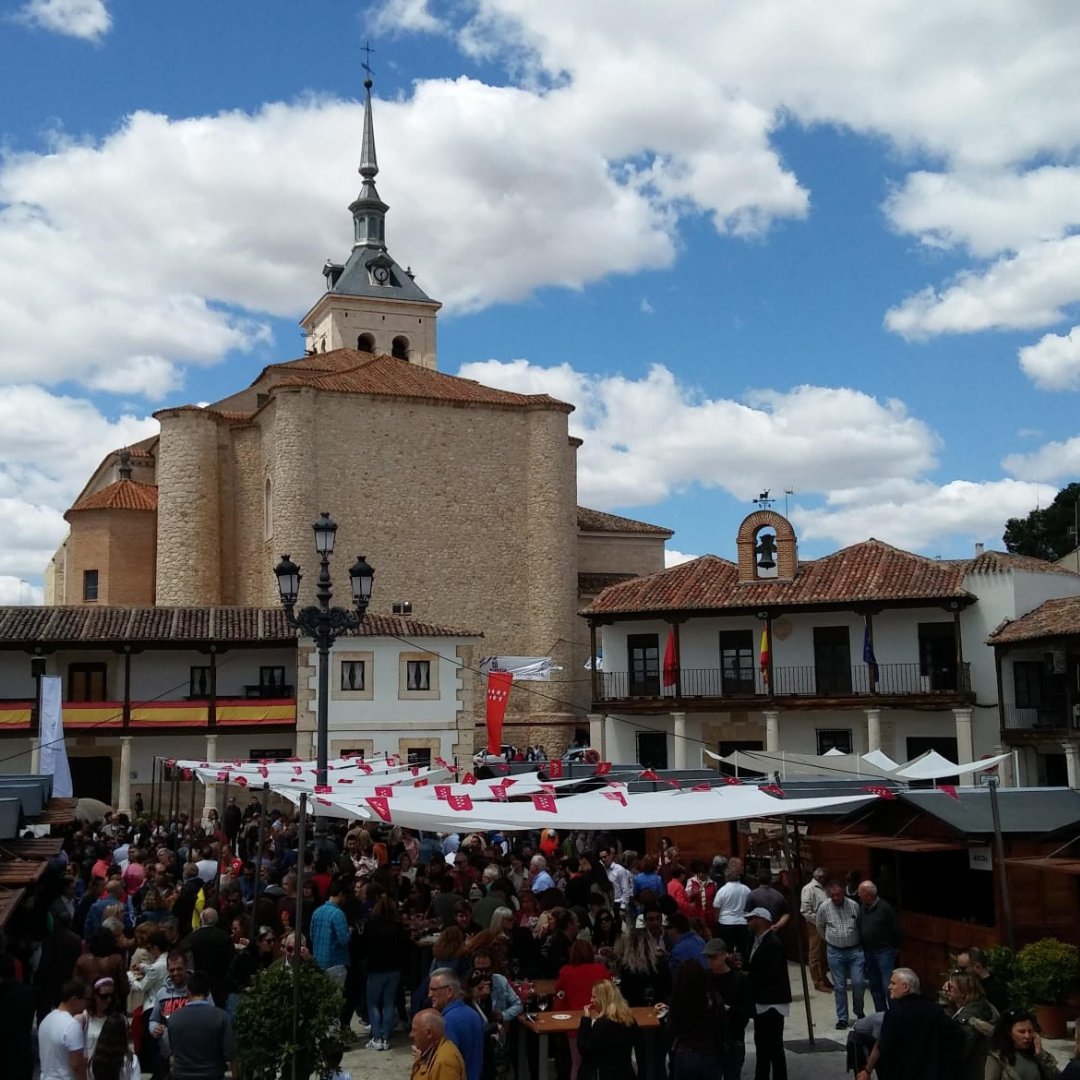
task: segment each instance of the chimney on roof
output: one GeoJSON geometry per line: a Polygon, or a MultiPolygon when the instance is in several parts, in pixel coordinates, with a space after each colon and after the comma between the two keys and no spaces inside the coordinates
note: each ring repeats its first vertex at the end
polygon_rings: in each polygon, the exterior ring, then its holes
{"type": "Polygon", "coordinates": [[[130,480],[132,477],[132,473],[129,448],[125,447],[119,451],[119,476],[121,480],[130,480]]]}
{"type": "Polygon", "coordinates": [[[984,543],[980,542],[975,542],[975,553],[976,557],[981,556],[984,552],[985,548],[984,543]]]}

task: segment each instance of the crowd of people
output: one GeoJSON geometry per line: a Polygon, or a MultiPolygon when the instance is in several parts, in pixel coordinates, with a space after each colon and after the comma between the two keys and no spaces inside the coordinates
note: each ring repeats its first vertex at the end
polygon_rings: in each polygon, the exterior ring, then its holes
{"type": "Polygon", "coordinates": [[[264,809],[254,795],[242,811],[235,798],[197,823],[180,814],[166,824],[118,815],[72,832],[0,948],[0,1029],[12,1080],[31,1080],[36,1050],[43,1080],[213,1080],[241,1074],[234,1027],[238,1008],[260,973],[276,964],[311,963],[342,992],[337,1042],[379,1052],[411,1039],[415,1080],[529,1080],[537,1067],[538,1039],[514,1020],[554,1007],[576,1018],[573,1028],[549,1040],[558,1080],[740,1080],[750,1027],[756,1053],[755,1080],[787,1080],[784,1029],[793,1002],[782,932],[801,916],[807,928],[814,986],[835,995],[838,1028],[849,1026],[848,984],[856,1032],[865,1038],[858,1072],[885,1078],[1048,1080],[1052,1073],[1027,1014],[1009,1011],[1008,992],[989,972],[978,949],[963,952],[938,1004],[922,999],[916,975],[895,963],[901,943],[897,915],[869,881],[834,882],[820,869],[802,892],[797,912],[763,867],[751,877],[740,859],[686,860],[666,841],[657,854],[626,851],[613,833],[419,834],[397,827],[335,829],[298,850],[297,826],[288,812],[264,809]],[[867,980],[876,1011],[863,1012],[867,980]],[[931,1062],[949,1062],[949,1071],[927,1071],[931,1062]]]}

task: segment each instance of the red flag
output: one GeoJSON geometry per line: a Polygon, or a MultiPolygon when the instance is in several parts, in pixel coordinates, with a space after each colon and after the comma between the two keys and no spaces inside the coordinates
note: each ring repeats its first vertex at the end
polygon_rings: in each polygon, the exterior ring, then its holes
{"type": "Polygon", "coordinates": [[[724,778],[723,782],[728,785],[741,786],[741,781],[736,777],[732,776],[728,776],[724,778]]]}
{"type": "Polygon", "coordinates": [[[557,804],[554,795],[545,793],[546,794],[535,794],[531,796],[534,807],[539,812],[557,813],[557,804]]]}
{"type": "Polygon", "coordinates": [[[238,776],[235,780],[235,783],[239,786],[246,787],[248,782],[246,778],[242,776],[238,776]]]}
{"type": "Polygon", "coordinates": [[[375,796],[386,798],[392,797],[393,793],[393,790],[391,786],[377,786],[374,788],[375,796]]]}
{"type": "Polygon", "coordinates": [[[598,762],[595,768],[595,775],[599,776],[611,774],[612,763],[608,761],[598,762]]]}
{"type": "Polygon", "coordinates": [[[679,664],[677,654],[674,628],[670,628],[666,644],[663,665],[663,677],[662,681],[664,687],[675,686],[679,664]]]}
{"type": "Polygon", "coordinates": [[[863,790],[887,800],[895,800],[897,796],[893,790],[882,786],[870,785],[863,788],[863,790]]]}
{"type": "Polygon", "coordinates": [[[550,778],[555,779],[562,778],[564,774],[563,762],[559,759],[554,759],[548,762],[545,770],[550,778]]]}
{"type": "Polygon", "coordinates": [[[218,782],[227,782],[230,776],[229,772],[225,771],[220,771],[216,774],[216,778],[218,782]]]}
{"type": "Polygon", "coordinates": [[[451,796],[451,785],[435,785],[434,789],[436,797],[439,800],[448,801],[451,796]]]}
{"type": "Polygon", "coordinates": [[[448,764],[444,758],[436,756],[435,761],[436,765],[442,768],[449,768],[448,764]]]}
{"type": "Polygon", "coordinates": [[[779,797],[783,797],[785,793],[779,785],[773,784],[766,785],[758,785],[758,791],[779,797]]]}
{"type": "Polygon", "coordinates": [[[759,656],[759,670],[767,686],[769,679],[770,647],[768,628],[763,628],[760,641],[759,656]]]}
{"type": "Polygon", "coordinates": [[[332,793],[333,788],[329,785],[315,785],[314,790],[315,794],[327,794],[332,793]]]}
{"type": "Polygon", "coordinates": [[[181,773],[181,778],[184,780],[188,780],[192,779],[193,774],[191,769],[187,768],[184,768],[181,773]]]}
{"type": "Polygon", "coordinates": [[[951,785],[939,785],[939,789],[948,796],[955,800],[959,801],[959,796],[955,786],[951,785]]]}
{"type": "Polygon", "coordinates": [[[656,772],[651,769],[645,769],[640,775],[640,780],[658,781],[660,778],[656,772]]]}
{"type": "Polygon", "coordinates": [[[269,774],[268,769],[264,766],[260,766],[258,769],[259,774],[264,778],[268,778],[269,774]]]}
{"type": "Polygon", "coordinates": [[[373,771],[372,767],[363,762],[358,762],[357,769],[361,772],[366,775],[370,775],[373,771]]]}
{"type": "Polygon", "coordinates": [[[388,765],[395,766],[400,763],[400,759],[399,755],[393,754],[388,754],[386,757],[386,761],[388,765]]]}
{"type": "Polygon", "coordinates": [[[447,801],[449,808],[458,811],[467,811],[473,809],[473,803],[471,797],[467,794],[461,795],[449,795],[447,801]]]}
{"type": "Polygon", "coordinates": [[[554,786],[550,784],[540,784],[539,787],[542,793],[554,796],[556,790],[554,786]]]}
{"type": "Polygon", "coordinates": [[[319,797],[315,801],[322,805],[329,807],[333,806],[332,801],[324,798],[319,797]]]}
{"type": "Polygon", "coordinates": [[[690,790],[694,792],[698,792],[707,791],[711,790],[709,783],[700,783],[692,786],[690,790]]]}
{"type": "Polygon", "coordinates": [[[517,782],[516,778],[507,777],[501,781],[501,785],[504,789],[516,783],[517,782]]]}
{"type": "Polygon", "coordinates": [[[488,739],[487,754],[494,756],[501,756],[501,735],[510,692],[513,680],[513,673],[506,671],[492,671],[488,673],[486,704],[486,723],[488,739]]]}
{"type": "Polygon", "coordinates": [[[300,766],[296,765],[297,766],[293,766],[293,773],[296,775],[302,775],[303,770],[300,766]]]}
{"type": "Polygon", "coordinates": [[[412,776],[419,776],[420,771],[419,766],[412,766],[410,770],[412,776]]]}
{"type": "Polygon", "coordinates": [[[505,787],[498,785],[494,785],[490,788],[494,801],[504,802],[508,802],[508,795],[505,787]]]}
{"type": "Polygon", "coordinates": [[[428,786],[429,782],[427,778],[422,778],[417,780],[413,786],[416,787],[428,786]]]}
{"type": "Polygon", "coordinates": [[[344,785],[347,784],[351,784],[355,781],[352,778],[344,777],[338,779],[336,783],[344,785]]]}
{"type": "Polygon", "coordinates": [[[365,800],[382,820],[386,822],[391,822],[391,817],[390,808],[388,799],[383,797],[376,796],[374,797],[367,797],[365,800]]]}
{"type": "Polygon", "coordinates": [[[461,779],[461,783],[467,785],[472,785],[477,783],[475,775],[468,771],[461,779]]]}
{"type": "Polygon", "coordinates": [[[607,791],[602,792],[603,796],[609,800],[619,802],[623,807],[627,806],[627,801],[624,793],[620,791],[607,791]]]}

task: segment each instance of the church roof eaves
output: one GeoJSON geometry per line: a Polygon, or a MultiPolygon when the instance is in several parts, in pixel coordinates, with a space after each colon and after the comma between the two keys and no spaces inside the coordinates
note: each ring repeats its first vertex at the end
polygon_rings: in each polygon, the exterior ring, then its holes
{"type": "Polygon", "coordinates": [[[156,485],[145,484],[128,479],[121,479],[91,494],[81,497],[70,507],[65,516],[75,512],[94,510],[107,510],[156,511],[158,506],[158,489],[156,485]]]}
{"type": "Polygon", "coordinates": [[[580,530],[591,532],[624,533],[663,536],[669,538],[674,535],[673,529],[581,506],[577,506],[577,523],[580,530]]]}

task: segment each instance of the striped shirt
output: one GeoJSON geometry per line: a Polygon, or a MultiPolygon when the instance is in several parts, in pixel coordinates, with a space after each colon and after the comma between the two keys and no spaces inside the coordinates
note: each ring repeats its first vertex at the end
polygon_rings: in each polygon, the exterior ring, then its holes
{"type": "Polygon", "coordinates": [[[819,905],[816,915],[816,922],[819,932],[827,944],[839,948],[850,948],[860,945],[859,907],[852,899],[845,897],[839,906],[830,898],[819,905]]]}

